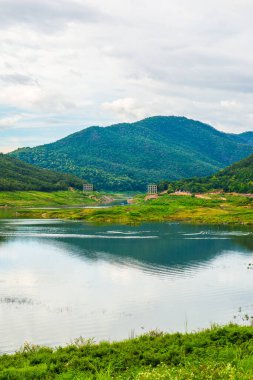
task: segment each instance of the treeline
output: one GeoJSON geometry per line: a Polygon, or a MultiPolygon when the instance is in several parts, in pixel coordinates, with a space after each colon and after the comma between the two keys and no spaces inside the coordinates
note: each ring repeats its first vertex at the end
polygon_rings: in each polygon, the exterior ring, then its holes
{"type": "Polygon", "coordinates": [[[0,154],[0,191],[19,191],[26,190],[49,191],[67,190],[70,186],[81,190],[83,181],[77,177],[69,174],[65,174],[54,172],[50,170],[42,169],[26,163],[17,159],[0,154]]]}
{"type": "Polygon", "coordinates": [[[159,181],[164,178],[171,180],[179,180],[180,178],[201,177],[212,174],[221,169],[247,156],[253,152],[253,146],[247,143],[247,138],[244,142],[239,136],[222,133],[207,125],[199,122],[181,117],[161,117],[148,118],[132,124],[125,123],[104,128],[98,127],[91,127],[78,132],[52,143],[32,148],[21,148],[9,155],[36,166],[60,172],[73,174],[94,184],[98,190],[127,191],[136,190],[145,191],[148,183],[159,181]]]}
{"type": "Polygon", "coordinates": [[[225,192],[253,193],[253,154],[251,156],[211,176],[199,178],[192,178],[183,180],[173,181],[164,181],[160,182],[158,187],[160,191],[167,190],[170,192],[178,191],[179,190],[184,191],[188,191],[192,193],[200,193],[209,192],[213,190],[221,190],[225,192]]]}

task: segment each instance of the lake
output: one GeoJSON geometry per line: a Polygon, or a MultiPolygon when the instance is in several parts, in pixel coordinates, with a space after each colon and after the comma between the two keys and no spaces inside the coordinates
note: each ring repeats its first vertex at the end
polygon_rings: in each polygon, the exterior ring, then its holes
{"type": "Polygon", "coordinates": [[[117,340],[132,337],[156,329],[169,332],[182,331],[192,331],[207,327],[214,323],[224,324],[233,321],[244,324],[245,314],[253,316],[253,238],[253,227],[204,226],[164,223],[145,224],[138,226],[125,226],[117,225],[97,226],[85,223],[54,220],[0,220],[0,353],[16,351],[26,341],[36,344],[53,346],[65,344],[78,337],[93,338],[97,341],[106,340],[117,340]]]}

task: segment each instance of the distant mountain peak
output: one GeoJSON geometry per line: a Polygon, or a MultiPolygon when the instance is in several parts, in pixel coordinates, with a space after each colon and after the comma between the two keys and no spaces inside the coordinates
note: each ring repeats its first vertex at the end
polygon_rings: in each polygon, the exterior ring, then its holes
{"type": "Polygon", "coordinates": [[[148,182],[154,182],[164,179],[177,179],[187,177],[208,175],[245,157],[253,152],[253,147],[245,136],[227,134],[219,131],[207,124],[181,116],[161,116],[157,115],[140,120],[133,123],[126,123],[116,124],[106,127],[93,126],[72,134],[54,143],[28,149],[20,149],[10,154],[30,163],[43,167],[74,174],[95,184],[97,188],[115,190],[145,190],[148,182]]]}

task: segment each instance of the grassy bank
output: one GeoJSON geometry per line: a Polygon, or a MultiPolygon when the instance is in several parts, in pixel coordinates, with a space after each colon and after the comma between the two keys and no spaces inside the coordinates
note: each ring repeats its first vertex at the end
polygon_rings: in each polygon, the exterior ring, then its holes
{"type": "Polygon", "coordinates": [[[23,379],[105,379],[132,379],[141,380],[150,379],[154,380],[163,379],[187,380],[192,379],[237,380],[253,379],[253,328],[230,325],[225,327],[216,327],[200,332],[189,334],[163,334],[155,331],[137,338],[115,343],[103,342],[95,344],[91,341],[79,339],[67,347],[55,349],[25,345],[20,351],[13,355],[0,355],[0,379],[18,380],[23,379]]]}
{"type": "Polygon", "coordinates": [[[36,218],[56,218],[84,220],[99,223],[116,223],[133,224],[152,221],[157,222],[163,221],[200,223],[211,224],[253,224],[253,198],[241,196],[223,195],[210,195],[205,198],[199,198],[188,196],[173,196],[165,194],[157,199],[153,199],[145,201],[143,196],[139,196],[135,198],[135,203],[127,206],[117,206],[104,209],[86,209],[82,210],[78,209],[65,210],[20,210],[19,213],[21,217],[36,218]]]}
{"type": "Polygon", "coordinates": [[[51,192],[29,191],[0,192],[0,207],[13,207],[17,208],[24,207],[46,207],[69,206],[75,206],[73,205],[85,206],[94,205],[109,202],[122,196],[121,194],[111,194],[96,192],[88,193],[84,193],[81,191],[75,190],[73,191],[61,191],[51,192]]]}

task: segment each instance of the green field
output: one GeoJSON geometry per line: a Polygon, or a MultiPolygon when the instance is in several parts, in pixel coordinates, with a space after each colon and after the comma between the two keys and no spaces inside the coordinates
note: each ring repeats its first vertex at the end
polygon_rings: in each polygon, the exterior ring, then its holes
{"type": "Polygon", "coordinates": [[[73,191],[61,191],[51,192],[29,191],[20,191],[0,192],[0,207],[20,208],[39,207],[76,206],[82,206],[97,205],[111,202],[125,196],[121,194],[103,193],[100,192],[84,193],[81,191],[75,190],[73,191]]]}
{"type": "Polygon", "coordinates": [[[47,210],[42,208],[31,210],[19,208],[18,213],[20,217],[29,218],[56,218],[78,220],[83,220],[98,223],[113,223],[134,224],[153,221],[158,222],[163,221],[201,223],[206,224],[253,224],[253,198],[241,196],[235,196],[226,194],[218,195],[207,195],[206,199],[202,199],[190,196],[173,196],[165,194],[156,199],[144,201],[144,195],[135,196],[133,204],[125,206],[116,206],[108,208],[98,209],[81,209],[77,208],[69,209],[47,210]]]}
{"type": "Polygon", "coordinates": [[[96,344],[91,340],[78,339],[67,347],[54,349],[34,346],[26,344],[20,351],[13,355],[0,355],[0,379],[13,380],[58,379],[87,380],[96,379],[103,380],[116,379],[157,380],[162,379],[173,380],[188,380],[192,379],[201,380],[238,380],[253,379],[253,327],[230,325],[223,327],[213,327],[205,331],[188,334],[165,334],[155,331],[136,338],[114,343],[104,342],[96,344]]]}

